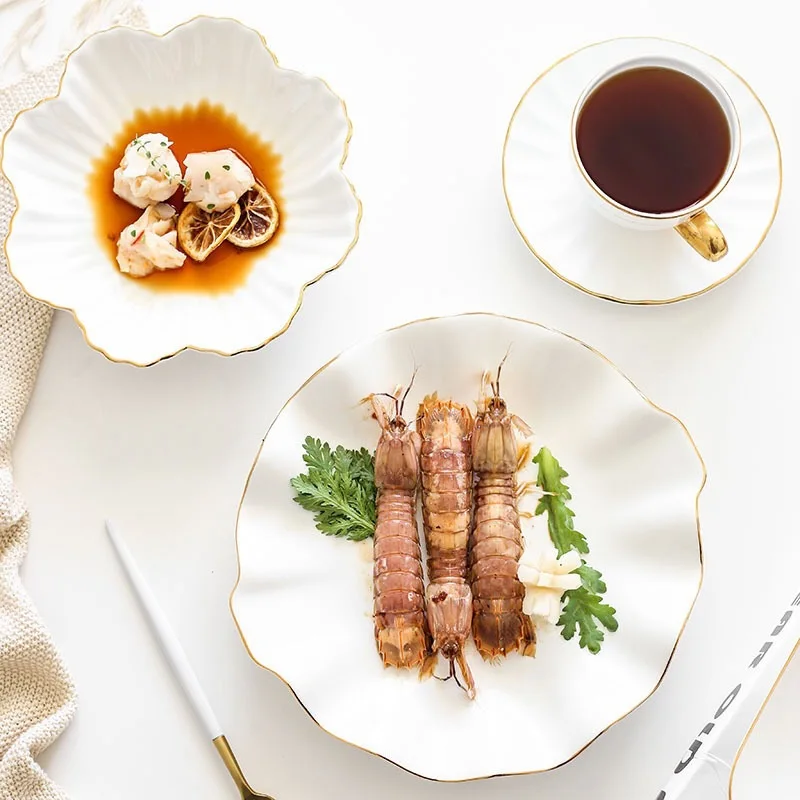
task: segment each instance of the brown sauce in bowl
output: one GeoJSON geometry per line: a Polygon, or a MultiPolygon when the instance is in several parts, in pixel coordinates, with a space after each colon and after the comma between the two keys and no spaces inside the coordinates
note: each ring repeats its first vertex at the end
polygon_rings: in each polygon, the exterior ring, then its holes
{"type": "MultiPolygon", "coordinates": [[[[93,161],[87,187],[96,220],[95,229],[100,246],[108,255],[110,266],[116,270],[117,241],[122,230],[137,219],[144,211],[131,205],[113,193],[113,172],[118,167],[126,147],[137,135],[155,132],[165,134],[173,144],[171,149],[183,169],[183,160],[188,153],[226,149],[233,149],[248,163],[257,179],[264,185],[275,200],[280,214],[280,225],[274,236],[264,245],[250,249],[240,249],[225,241],[202,263],[197,263],[188,258],[182,268],[172,270],[157,271],[144,278],[125,277],[155,291],[192,292],[215,294],[231,291],[243,284],[257,260],[264,257],[280,238],[285,218],[281,196],[282,182],[281,156],[277,155],[270,144],[243,126],[236,117],[217,104],[202,101],[198,104],[175,108],[138,110],[106,146],[100,156],[93,161]]],[[[183,205],[183,189],[179,188],[169,201],[179,213],[183,205]]]]}

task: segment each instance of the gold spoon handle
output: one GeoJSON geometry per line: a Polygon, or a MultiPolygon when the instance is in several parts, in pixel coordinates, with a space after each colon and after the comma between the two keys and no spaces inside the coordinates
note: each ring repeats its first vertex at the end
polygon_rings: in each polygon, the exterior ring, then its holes
{"type": "Polygon", "coordinates": [[[154,634],[170,667],[220,755],[244,800],[275,800],[269,796],[256,793],[248,784],[229,744],[183,649],[156,599],[139,570],[121,536],[111,523],[106,521],[107,532],[154,634]]]}
{"type": "Polygon", "coordinates": [[[241,794],[244,800],[250,800],[250,798],[261,798],[264,800],[275,800],[267,795],[257,794],[248,784],[239,765],[234,753],[225,735],[221,735],[213,739],[213,743],[241,794]]]}

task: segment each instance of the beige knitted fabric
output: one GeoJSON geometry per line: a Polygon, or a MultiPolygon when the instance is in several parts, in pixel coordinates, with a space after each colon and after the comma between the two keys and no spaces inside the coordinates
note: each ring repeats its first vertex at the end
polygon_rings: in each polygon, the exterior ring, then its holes
{"type": "MultiPolygon", "coordinates": [[[[4,256],[0,252],[0,800],[54,800],[66,797],[33,760],[66,728],[75,710],[75,690],[65,667],[20,580],[19,567],[26,553],[29,530],[28,514],[12,480],[11,449],[17,427],[32,391],[51,321],[52,310],[26,297],[9,275],[4,256]]],[[[0,135],[5,132],[17,112],[56,92],[64,64],[62,60],[0,91],[0,135]]],[[[0,241],[5,237],[14,205],[9,185],[0,174],[0,241]]],[[[123,15],[120,22],[142,26],[145,20],[136,8],[123,15]]]]}

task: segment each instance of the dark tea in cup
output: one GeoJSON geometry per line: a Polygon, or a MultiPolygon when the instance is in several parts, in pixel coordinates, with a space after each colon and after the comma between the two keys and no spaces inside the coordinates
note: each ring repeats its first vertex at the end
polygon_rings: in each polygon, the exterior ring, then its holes
{"type": "Polygon", "coordinates": [[[691,206],[708,195],[722,178],[730,159],[732,139],[727,115],[710,90],[695,78],[675,69],[654,66],[630,69],[611,76],[588,95],[578,116],[576,132],[578,155],[587,173],[601,191],[620,204],[637,211],[655,214],[675,212],[691,206]]]}
{"type": "Polygon", "coordinates": [[[739,119],[731,97],[712,75],[695,65],[672,57],[637,57],[614,65],[596,77],[584,89],[574,107],[571,126],[572,152],[590,203],[605,217],[622,225],[641,230],[675,229],[703,258],[715,262],[727,254],[726,238],[705,209],[725,188],[736,170],[740,147],[739,119]]]}

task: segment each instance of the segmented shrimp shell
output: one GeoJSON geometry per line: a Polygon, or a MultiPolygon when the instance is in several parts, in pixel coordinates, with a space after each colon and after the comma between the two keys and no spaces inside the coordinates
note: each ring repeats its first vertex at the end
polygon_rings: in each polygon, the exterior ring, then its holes
{"type": "Polygon", "coordinates": [[[426,592],[427,617],[432,639],[432,654],[440,653],[450,661],[450,676],[455,677],[454,661],[460,667],[466,692],[471,698],[475,695],[473,679],[463,651],[470,633],[472,618],[472,593],[468,581],[468,544],[472,513],[472,483],[471,440],[473,420],[467,407],[454,402],[441,400],[434,395],[425,398],[418,409],[417,428],[422,438],[421,459],[423,524],[427,549],[428,585],[426,592]]]}
{"type": "Polygon", "coordinates": [[[371,396],[374,413],[382,429],[375,455],[375,482],[377,490],[377,520],[374,538],[374,617],[375,635],[378,651],[385,666],[404,668],[422,667],[429,650],[429,638],[426,626],[422,561],[415,511],[419,474],[419,455],[421,444],[419,435],[410,429],[399,413],[391,415],[377,397],[371,396]]]}
{"type": "Polygon", "coordinates": [[[528,656],[535,656],[536,634],[531,618],[523,612],[525,588],[517,576],[519,559],[522,553],[522,537],[517,501],[516,475],[518,460],[518,443],[515,429],[531,434],[526,424],[509,413],[505,401],[499,396],[499,369],[498,382],[492,385],[493,395],[484,401],[476,419],[472,440],[473,466],[476,475],[474,525],[470,543],[470,578],[474,600],[472,633],[478,650],[485,659],[492,659],[516,651],[528,656]]]}

